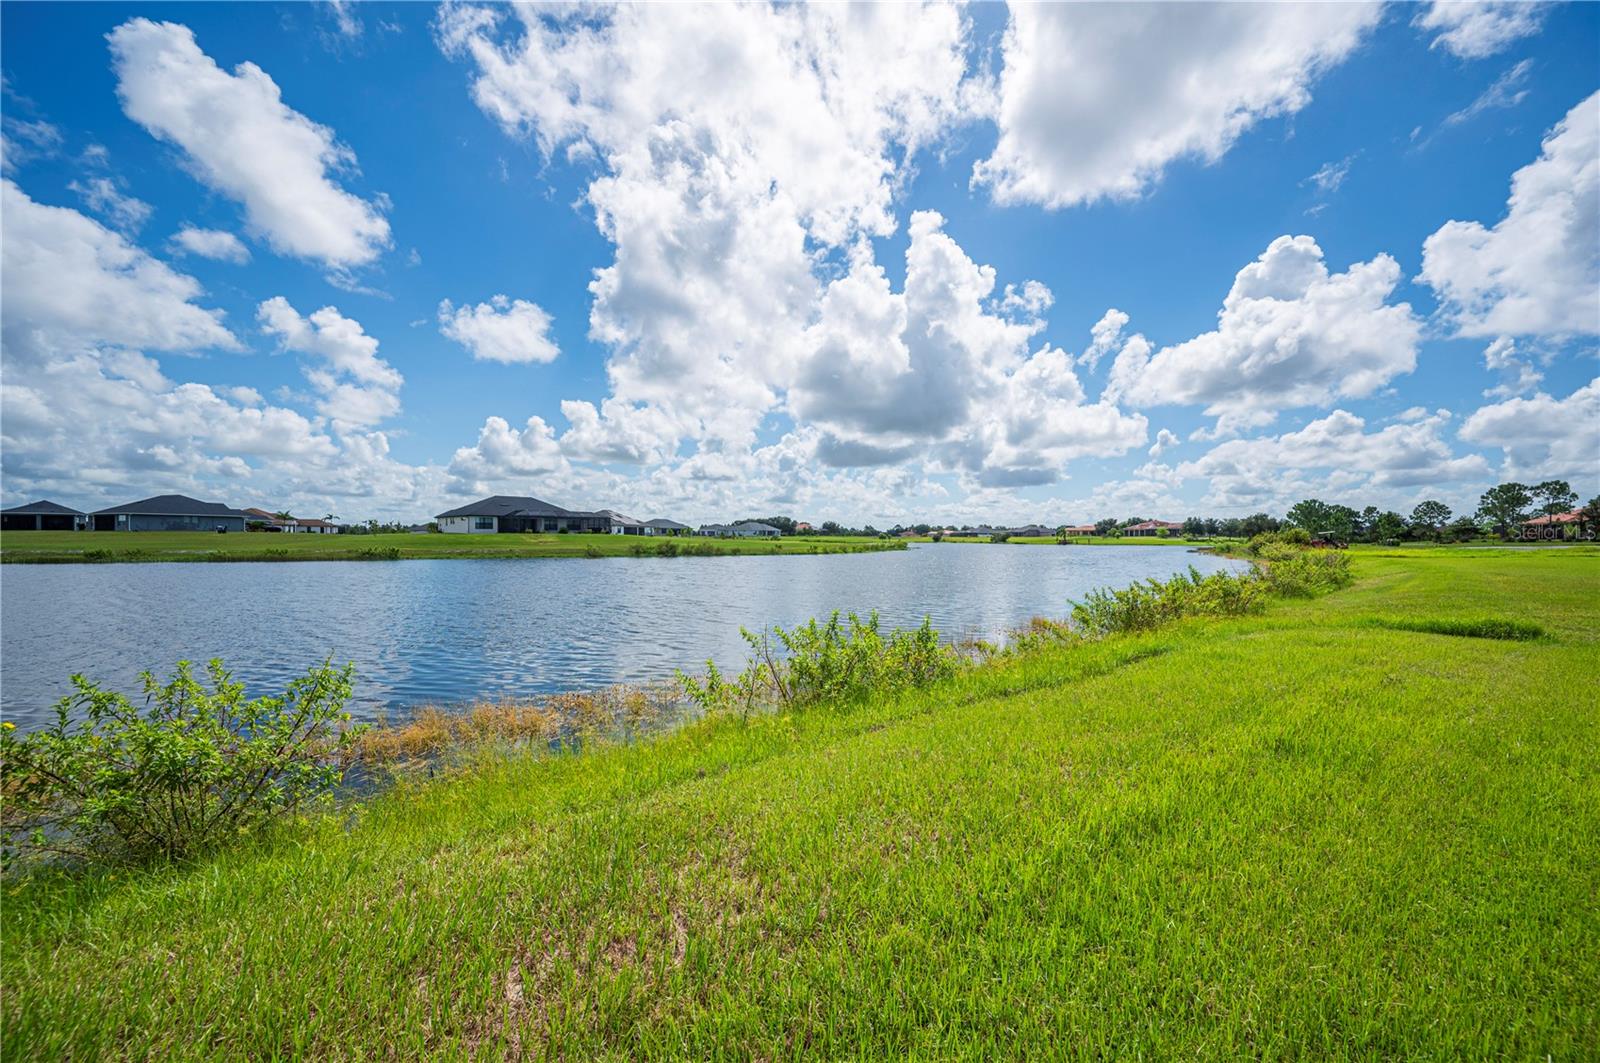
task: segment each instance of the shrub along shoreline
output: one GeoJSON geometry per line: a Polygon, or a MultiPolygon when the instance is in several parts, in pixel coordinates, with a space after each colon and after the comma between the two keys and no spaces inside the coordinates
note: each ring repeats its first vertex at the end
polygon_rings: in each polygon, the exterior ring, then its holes
{"type": "Polygon", "coordinates": [[[1597,986],[1594,849],[1578,842],[1596,837],[1595,705],[1540,698],[1540,689],[1579,689],[1594,665],[1594,557],[1357,558],[1328,552],[1307,565],[1354,567],[1359,582],[1325,598],[1313,577],[1272,561],[1263,575],[1179,578],[1153,589],[1107,593],[1076,627],[1044,622],[976,666],[939,664],[949,649],[851,617],[787,633],[796,670],[755,653],[753,686],[779,701],[742,713],[732,706],[654,741],[533,757],[483,750],[470,770],[401,782],[344,813],[264,831],[177,866],[7,876],[0,1053],[9,1058],[65,1054],[503,1055],[701,1057],[722,1050],[755,1054],[1018,1055],[1089,1043],[1120,1054],[1584,1054],[1600,1033],[1584,1004],[1597,986]],[[1519,593],[1544,602],[1543,633],[1531,641],[1380,625],[1414,615],[1492,617],[1519,609],[1519,593]]]}

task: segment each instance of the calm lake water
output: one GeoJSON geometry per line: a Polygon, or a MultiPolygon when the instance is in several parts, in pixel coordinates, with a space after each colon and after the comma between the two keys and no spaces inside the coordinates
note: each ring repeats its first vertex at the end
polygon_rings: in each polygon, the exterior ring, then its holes
{"type": "Polygon", "coordinates": [[[75,671],[132,694],[141,668],[164,675],[178,659],[223,658],[253,694],[281,692],[286,682],[326,656],[357,664],[356,713],[364,717],[418,703],[582,689],[669,677],[675,668],[698,669],[709,656],[730,669],[746,659],[739,627],[790,626],[833,611],[880,611],[885,627],[914,627],[926,614],[945,636],[997,637],[1036,614],[1063,618],[1087,591],[1196,568],[1207,573],[1244,564],[1168,546],[1076,547],[931,544],[889,553],[777,557],[552,559],[270,563],[7,565],[0,569],[0,712],[24,730],[44,722],[75,671]]]}

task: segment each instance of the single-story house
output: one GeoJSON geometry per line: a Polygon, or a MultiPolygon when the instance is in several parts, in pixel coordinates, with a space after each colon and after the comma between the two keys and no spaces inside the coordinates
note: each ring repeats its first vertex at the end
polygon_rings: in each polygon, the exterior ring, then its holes
{"type": "Polygon", "coordinates": [[[200,501],[186,496],[171,494],[153,497],[95,511],[91,515],[93,531],[223,531],[244,532],[248,515],[221,503],[200,501]]]}
{"type": "Polygon", "coordinates": [[[1528,538],[1556,539],[1565,537],[1570,533],[1581,533],[1587,521],[1582,510],[1575,509],[1567,512],[1552,514],[1545,514],[1522,523],[1523,535],[1528,538]]]}
{"type": "Polygon", "coordinates": [[[731,534],[737,537],[781,537],[781,530],[765,523],[754,521],[742,521],[731,526],[731,534]]]}
{"type": "Polygon", "coordinates": [[[87,514],[47,500],[40,500],[0,511],[0,530],[9,531],[34,530],[79,530],[86,526],[87,514]]]}
{"type": "Polygon", "coordinates": [[[285,532],[292,531],[293,518],[284,519],[279,517],[274,513],[255,507],[250,507],[243,510],[247,518],[247,530],[266,532],[285,532]]]}
{"type": "Polygon", "coordinates": [[[607,530],[612,534],[641,535],[646,534],[644,522],[609,509],[603,509],[596,512],[608,518],[610,522],[607,530]]]}
{"type": "Polygon", "coordinates": [[[492,496],[437,515],[439,530],[446,533],[578,532],[583,533],[609,533],[613,519],[604,513],[573,511],[527,496],[492,496]]]}
{"type": "Polygon", "coordinates": [[[339,530],[337,525],[322,519],[312,518],[294,518],[295,528],[291,530],[304,533],[315,534],[338,534],[339,530]]]}
{"type": "Polygon", "coordinates": [[[1010,535],[1018,537],[1044,537],[1053,536],[1053,530],[1037,524],[1033,524],[1009,529],[1010,535]]]}
{"type": "Polygon", "coordinates": [[[734,537],[778,537],[782,534],[778,528],[756,521],[743,521],[731,525],[721,524],[713,524],[703,525],[695,532],[696,536],[729,538],[734,537]]]}
{"type": "Polygon", "coordinates": [[[1174,522],[1158,520],[1149,520],[1121,529],[1124,537],[1152,537],[1159,536],[1163,530],[1173,535],[1180,534],[1183,526],[1181,522],[1174,522]]]}
{"type": "Polygon", "coordinates": [[[693,530],[687,525],[663,518],[656,518],[644,522],[645,534],[660,536],[677,536],[690,534],[693,530]]]}
{"type": "Polygon", "coordinates": [[[1087,525],[1066,526],[1062,529],[1067,536],[1091,536],[1096,534],[1096,527],[1092,524],[1087,525]]]}

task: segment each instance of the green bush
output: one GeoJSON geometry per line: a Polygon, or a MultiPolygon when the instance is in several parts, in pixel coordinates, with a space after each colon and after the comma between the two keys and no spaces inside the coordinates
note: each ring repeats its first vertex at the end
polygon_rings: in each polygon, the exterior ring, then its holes
{"type": "Polygon", "coordinates": [[[362,728],[350,728],[344,706],[350,694],[353,665],[338,669],[325,662],[291,683],[285,696],[249,699],[219,659],[208,664],[209,690],[193,677],[191,663],[181,660],[165,685],[149,672],[141,673],[146,705],[141,710],[121,693],[104,690],[81,675],[71,677],[76,692],[58,702],[54,726],[21,736],[9,724],[0,730],[0,851],[8,863],[20,856],[50,853],[93,859],[178,859],[196,854],[329,795],[342,779],[348,745],[362,728]]]}
{"type": "Polygon", "coordinates": [[[1339,550],[1313,550],[1297,551],[1290,556],[1267,558],[1266,578],[1275,593],[1289,597],[1309,597],[1346,586],[1352,581],[1349,554],[1339,550]]]}
{"type": "Polygon", "coordinates": [[[1287,547],[1291,549],[1308,547],[1311,541],[1311,535],[1306,529],[1298,527],[1290,527],[1275,531],[1259,533],[1249,539],[1244,549],[1253,556],[1261,556],[1264,551],[1277,547],[1287,547]]]}
{"type": "Polygon", "coordinates": [[[686,695],[708,714],[733,710],[747,716],[753,710],[769,706],[786,711],[856,702],[871,696],[925,686],[953,674],[960,664],[956,653],[943,644],[927,619],[916,629],[882,633],[876,611],[865,621],[852,612],[843,623],[837,610],[821,625],[814,619],[790,632],[775,626],[770,634],[740,630],[753,653],[744,670],[730,683],[709,660],[704,680],[678,673],[686,695]]]}
{"type": "Polygon", "coordinates": [[[1153,578],[1120,590],[1095,590],[1073,608],[1072,622],[1079,631],[1090,637],[1122,632],[1150,630],[1177,619],[1196,616],[1224,617],[1244,615],[1262,610],[1268,589],[1266,581],[1258,572],[1238,575],[1222,572],[1203,577],[1192,565],[1187,575],[1180,574],[1164,582],[1153,578]]]}

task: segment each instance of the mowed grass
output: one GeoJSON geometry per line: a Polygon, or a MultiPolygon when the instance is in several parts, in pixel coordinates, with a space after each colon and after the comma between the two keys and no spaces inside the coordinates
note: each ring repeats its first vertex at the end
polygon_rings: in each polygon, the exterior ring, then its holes
{"type": "Polygon", "coordinates": [[[1356,586],[1240,621],[1198,623],[1005,661],[913,698],[838,711],[701,724],[660,740],[576,756],[488,759],[467,774],[392,791],[358,810],[179,869],[12,879],[3,898],[3,1055],[7,1058],[840,1058],[1596,1058],[1600,1043],[1600,709],[1597,692],[1600,556],[1591,551],[1437,552],[1397,556],[1358,552],[1356,586]],[[1502,617],[1538,622],[1547,635],[1530,642],[1378,628],[1373,620],[1404,615],[1502,617]]]}
{"type": "Polygon", "coordinates": [[[900,542],[861,537],[787,537],[775,540],[629,536],[597,534],[415,534],[335,535],[252,533],[218,535],[213,532],[48,532],[26,531],[0,534],[0,562],[39,563],[373,560],[461,558],[632,557],[636,548],[649,556],[664,548],[716,556],[832,553],[904,548],[900,542]]]}

